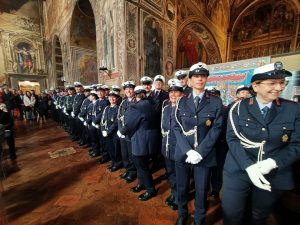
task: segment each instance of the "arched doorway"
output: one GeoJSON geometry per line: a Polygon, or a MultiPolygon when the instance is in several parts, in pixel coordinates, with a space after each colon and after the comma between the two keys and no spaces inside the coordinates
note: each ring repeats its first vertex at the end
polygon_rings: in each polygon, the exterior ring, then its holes
{"type": "Polygon", "coordinates": [[[55,70],[56,86],[59,87],[63,87],[64,85],[65,78],[64,77],[63,62],[62,57],[62,53],[60,41],[58,37],[56,35],[54,38],[54,57],[55,61],[54,64],[55,70]]]}
{"type": "Polygon", "coordinates": [[[70,42],[72,69],[72,78],[77,81],[79,81],[84,84],[92,84],[98,82],[97,57],[96,50],[96,32],[95,19],[93,9],[89,1],[83,0],[78,0],[76,4],[73,12],[71,25],[70,36],[70,42]]]}

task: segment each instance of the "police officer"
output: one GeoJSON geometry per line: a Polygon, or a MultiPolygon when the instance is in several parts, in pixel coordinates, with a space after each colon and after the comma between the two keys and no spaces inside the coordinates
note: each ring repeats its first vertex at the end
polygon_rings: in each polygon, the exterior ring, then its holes
{"type": "Polygon", "coordinates": [[[244,218],[245,208],[248,198],[251,202],[251,220],[247,219],[251,224],[260,225],[265,224],[267,218],[276,201],[282,194],[284,190],[291,190],[294,186],[292,170],[291,165],[300,158],[300,105],[294,102],[280,98],[279,97],[286,85],[285,77],[288,77],[292,75],[289,71],[285,70],[281,61],[276,63],[268,64],[255,69],[251,81],[252,87],[256,94],[256,97],[245,99],[233,105],[229,113],[228,127],[227,132],[227,141],[229,148],[224,167],[224,194],[223,201],[224,225],[236,225],[245,224],[244,218]]]}
{"type": "Polygon", "coordinates": [[[91,146],[90,152],[90,156],[93,157],[93,153],[96,155],[99,150],[99,146],[100,144],[99,142],[97,128],[94,126],[92,124],[96,117],[97,104],[98,96],[96,92],[95,91],[91,91],[90,95],[88,97],[91,103],[88,105],[87,110],[87,114],[85,118],[84,119],[84,126],[86,126],[88,130],[88,135],[90,140],[91,146]]]}
{"type": "Polygon", "coordinates": [[[86,86],[85,88],[84,86],[84,91],[85,99],[84,99],[82,104],[80,108],[80,111],[78,115],[78,119],[82,122],[81,123],[79,130],[80,128],[82,130],[82,134],[80,140],[81,138],[80,146],[88,145],[85,147],[90,147],[88,135],[88,131],[87,126],[84,126],[83,124],[86,118],[87,114],[87,109],[89,104],[91,104],[89,97],[91,91],[91,87],[90,86],[86,86]]]}
{"type": "Polygon", "coordinates": [[[97,89],[97,94],[99,99],[97,100],[96,105],[96,115],[93,121],[92,125],[97,128],[99,142],[100,142],[99,150],[95,151],[91,154],[91,157],[95,157],[101,154],[102,157],[96,162],[102,163],[101,164],[109,161],[110,159],[108,152],[106,151],[107,149],[105,146],[105,140],[103,137],[101,129],[100,124],[102,118],[103,112],[105,107],[109,105],[109,102],[106,96],[106,91],[108,88],[108,86],[104,85],[103,86],[99,86],[97,89]]]}
{"type": "Polygon", "coordinates": [[[74,86],[75,88],[76,94],[73,101],[73,105],[71,115],[71,120],[73,131],[73,139],[80,142],[78,143],[80,143],[83,141],[79,139],[81,138],[83,129],[80,128],[82,128],[81,125],[82,124],[78,117],[79,112],[80,114],[80,110],[83,100],[85,99],[85,95],[83,93],[84,90],[82,84],[79,82],[74,82],[74,86]]]}
{"type": "Polygon", "coordinates": [[[188,81],[187,74],[188,76],[188,71],[184,70],[180,70],[175,73],[175,78],[176,78],[181,81],[181,85],[183,88],[183,92],[185,96],[187,96],[192,92],[192,88],[188,86],[188,81]]]}
{"type": "MultiPolygon", "coordinates": [[[[124,138],[120,138],[123,165],[125,169],[125,172],[120,175],[120,178],[125,180],[128,184],[132,182],[136,179],[137,175],[137,171],[132,158],[132,150],[131,141],[128,135],[124,138]]],[[[126,112],[129,106],[135,102],[134,92],[135,84],[133,81],[127,81],[122,84],[124,90],[125,96],[119,107],[118,114],[118,128],[119,130],[123,128],[125,124],[126,118],[126,112]]]]}
{"type": "Polygon", "coordinates": [[[73,142],[77,140],[73,137],[73,135],[75,131],[74,127],[72,126],[71,113],[73,108],[73,104],[75,96],[75,90],[74,86],[70,85],[68,88],[68,96],[66,97],[66,101],[64,107],[65,120],[66,122],[67,130],[70,134],[73,142]]]}
{"type": "Polygon", "coordinates": [[[163,101],[169,98],[168,94],[164,89],[163,91],[163,86],[165,82],[165,80],[164,76],[160,75],[156,75],[154,78],[154,87],[153,94],[154,98],[160,105],[161,106],[163,101]]]}
{"type": "Polygon", "coordinates": [[[146,92],[142,86],[138,86],[134,89],[136,96],[136,103],[130,106],[126,112],[127,115],[124,127],[117,132],[120,137],[127,135],[131,136],[133,160],[135,165],[137,169],[137,173],[139,184],[130,190],[137,193],[145,189],[147,190],[143,194],[139,195],[139,200],[144,201],[148,200],[156,195],[156,190],[153,183],[153,179],[151,173],[149,165],[149,160],[152,155],[156,153],[158,148],[156,139],[159,137],[159,132],[156,128],[154,123],[156,118],[155,117],[155,111],[152,104],[146,97],[146,92]]]}
{"type": "Polygon", "coordinates": [[[175,123],[175,108],[177,99],[182,96],[183,90],[179,80],[175,79],[170,79],[168,83],[169,87],[168,91],[169,93],[169,99],[164,101],[163,106],[162,112],[161,127],[161,132],[163,137],[162,142],[162,155],[164,156],[165,160],[166,174],[170,184],[171,188],[171,194],[167,198],[165,202],[171,209],[176,210],[178,209],[177,200],[176,176],[175,169],[175,163],[174,159],[176,142],[174,131],[172,128],[172,124],[175,123]]]}
{"type": "Polygon", "coordinates": [[[193,166],[193,175],[195,183],[195,203],[194,224],[205,224],[205,218],[207,206],[207,192],[210,170],[211,167],[216,165],[216,160],[214,146],[221,131],[222,121],[222,103],[220,98],[205,92],[205,87],[209,74],[206,64],[200,62],[191,67],[189,73],[190,82],[193,88],[192,92],[189,96],[180,98],[176,106],[175,115],[176,122],[174,128],[177,141],[175,152],[175,161],[178,202],[179,215],[176,224],[179,225],[187,224],[188,216],[188,210],[187,206],[188,200],[188,192],[191,169],[193,166]]]}
{"type": "Polygon", "coordinates": [[[240,85],[240,87],[239,85],[236,91],[236,97],[235,101],[234,101],[228,105],[228,110],[230,110],[230,109],[235,102],[236,104],[236,102],[250,97],[250,91],[249,87],[248,87],[244,85],[240,85]]]}

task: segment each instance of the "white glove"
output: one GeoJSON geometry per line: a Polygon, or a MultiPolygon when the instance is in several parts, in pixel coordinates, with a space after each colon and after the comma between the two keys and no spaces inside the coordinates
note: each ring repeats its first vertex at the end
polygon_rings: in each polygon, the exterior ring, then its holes
{"type": "Polygon", "coordinates": [[[202,156],[196,151],[194,150],[190,150],[185,154],[188,156],[186,160],[187,163],[196,164],[197,164],[202,160],[202,156]]]}
{"type": "Polygon", "coordinates": [[[93,126],[98,129],[99,129],[99,125],[98,125],[93,122],[92,121],[92,126],[93,126]]]}
{"type": "Polygon", "coordinates": [[[85,120],[84,125],[85,126],[87,126],[87,122],[85,120]]]}
{"type": "Polygon", "coordinates": [[[117,134],[119,138],[121,138],[125,138],[125,137],[118,129],[117,134]]]}
{"type": "Polygon", "coordinates": [[[58,109],[59,109],[59,106],[56,105],[55,108],[58,109]]]}
{"type": "Polygon", "coordinates": [[[267,158],[269,159],[263,160],[257,163],[258,168],[261,173],[265,175],[265,174],[269,174],[271,171],[272,170],[278,167],[276,163],[276,161],[271,158],[267,158]]]}
{"type": "Polygon", "coordinates": [[[81,119],[79,120],[83,122],[85,120],[83,118],[78,116],[78,118],[81,119]]]}
{"type": "Polygon", "coordinates": [[[254,164],[246,168],[246,171],[250,179],[255,186],[259,188],[264,190],[271,191],[271,187],[269,182],[268,182],[260,171],[257,164],[254,164]]]}
{"type": "Polygon", "coordinates": [[[54,101],[54,105],[57,105],[57,103],[58,102],[54,101]]]}
{"type": "Polygon", "coordinates": [[[71,112],[71,115],[74,119],[75,117],[75,116],[74,112],[71,112]]]}
{"type": "Polygon", "coordinates": [[[107,137],[108,136],[107,131],[102,131],[102,133],[103,137],[107,137]]]}
{"type": "Polygon", "coordinates": [[[66,108],[63,109],[64,114],[68,113],[66,112],[66,108]]]}

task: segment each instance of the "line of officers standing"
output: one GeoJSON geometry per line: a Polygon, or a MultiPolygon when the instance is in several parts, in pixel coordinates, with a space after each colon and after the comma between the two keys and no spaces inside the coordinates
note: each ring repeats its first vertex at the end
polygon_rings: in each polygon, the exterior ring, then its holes
{"type": "MultiPolygon", "coordinates": [[[[125,167],[125,171],[119,176],[129,184],[138,178],[138,184],[130,190],[136,193],[145,191],[137,197],[142,201],[147,201],[158,194],[151,174],[163,167],[167,172],[162,176],[169,180],[171,192],[165,202],[171,209],[178,210],[178,218],[175,225],[184,225],[189,223],[188,209],[189,193],[191,188],[195,188],[195,210],[193,218],[194,225],[205,224],[205,218],[208,205],[207,200],[208,195],[217,198],[222,187],[223,168],[228,148],[226,141],[226,126],[229,109],[237,103],[251,96],[249,88],[243,85],[236,90],[237,100],[227,107],[222,104],[219,91],[215,89],[205,89],[209,71],[206,64],[200,62],[194,65],[187,71],[181,70],[176,72],[175,79],[168,80],[168,92],[164,91],[165,79],[161,74],[152,78],[145,76],[141,78],[141,85],[136,86],[133,81],[127,81],[123,83],[124,97],[120,96],[121,88],[115,85],[110,89],[105,85],[93,85],[85,88],[78,82],[64,90],[57,90],[53,97],[55,108],[53,113],[54,117],[70,134],[73,141],[77,141],[82,146],[89,147],[89,153],[91,157],[102,156],[96,161],[101,164],[112,161],[107,168],[111,173],[125,167]],[[191,86],[188,86],[188,79],[191,86]]],[[[239,213],[242,218],[245,211],[230,206],[230,200],[226,199],[226,212],[231,212],[226,217],[224,224],[231,225],[239,213]]],[[[251,224],[264,224],[272,205],[255,215],[260,218],[251,224]]],[[[236,220],[235,224],[246,224],[245,220],[236,220]]],[[[240,208],[246,208],[246,202],[243,198],[240,208]]],[[[243,181],[256,185],[251,178],[243,181]]],[[[250,174],[243,168],[239,174],[250,174]]],[[[239,176],[238,171],[231,176],[239,176]]]]}

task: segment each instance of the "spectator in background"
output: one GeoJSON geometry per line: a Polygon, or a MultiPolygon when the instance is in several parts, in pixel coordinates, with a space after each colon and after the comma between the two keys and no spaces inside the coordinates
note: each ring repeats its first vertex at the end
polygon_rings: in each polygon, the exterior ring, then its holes
{"type": "Polygon", "coordinates": [[[44,92],[43,92],[38,99],[39,103],[38,104],[38,116],[41,121],[46,121],[46,119],[48,116],[48,111],[49,107],[48,103],[49,99],[47,94],[44,92]]]}
{"type": "Polygon", "coordinates": [[[2,124],[5,128],[6,132],[5,137],[5,141],[6,139],[9,149],[10,160],[11,159],[13,160],[16,159],[15,142],[14,131],[13,127],[14,123],[12,116],[9,114],[5,104],[4,103],[0,103],[0,124],[2,124]]]}
{"type": "Polygon", "coordinates": [[[34,113],[35,109],[36,99],[31,93],[32,92],[26,91],[26,94],[24,96],[24,101],[23,99],[24,104],[24,108],[25,112],[26,120],[30,120],[30,121],[35,119],[36,118],[35,115],[35,111],[34,113]]]}

